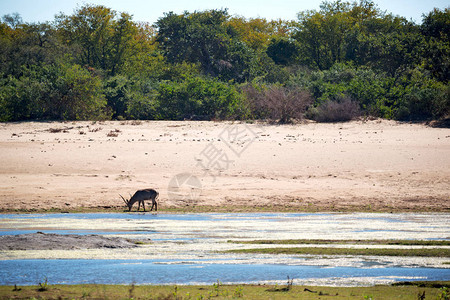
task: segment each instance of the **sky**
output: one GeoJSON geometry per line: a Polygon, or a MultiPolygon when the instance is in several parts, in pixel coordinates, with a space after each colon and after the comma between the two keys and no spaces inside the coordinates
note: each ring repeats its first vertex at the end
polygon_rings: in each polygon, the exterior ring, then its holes
{"type": "MultiPolygon", "coordinates": [[[[24,22],[42,22],[54,20],[54,16],[60,12],[67,14],[72,14],[76,8],[85,4],[101,4],[120,12],[126,12],[133,15],[133,21],[143,21],[154,23],[166,12],[172,11],[176,13],[181,13],[186,10],[191,12],[212,9],[228,8],[228,12],[232,15],[239,15],[248,18],[262,17],[268,19],[295,20],[298,12],[313,9],[319,10],[321,0],[279,0],[275,1],[263,0],[231,0],[227,1],[209,0],[186,1],[178,0],[95,0],[88,1],[81,0],[0,0],[0,16],[16,12],[20,14],[24,22]]],[[[419,24],[422,20],[422,14],[430,12],[435,7],[442,9],[450,7],[450,0],[374,0],[381,10],[405,17],[419,24]]]]}

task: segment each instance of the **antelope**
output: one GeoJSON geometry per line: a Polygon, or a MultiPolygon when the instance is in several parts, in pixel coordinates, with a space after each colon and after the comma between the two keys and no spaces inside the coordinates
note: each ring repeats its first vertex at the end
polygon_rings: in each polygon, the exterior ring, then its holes
{"type": "Polygon", "coordinates": [[[138,207],[137,211],[139,211],[141,202],[145,213],[145,206],[144,201],[147,200],[152,200],[152,204],[151,211],[153,210],[153,207],[155,207],[155,211],[157,211],[157,204],[156,199],[159,195],[159,193],[153,189],[143,189],[135,192],[135,194],[128,200],[126,200],[123,196],[119,195],[123,200],[128,207],[130,212],[132,208],[132,207],[135,202],[138,202],[138,207]]]}

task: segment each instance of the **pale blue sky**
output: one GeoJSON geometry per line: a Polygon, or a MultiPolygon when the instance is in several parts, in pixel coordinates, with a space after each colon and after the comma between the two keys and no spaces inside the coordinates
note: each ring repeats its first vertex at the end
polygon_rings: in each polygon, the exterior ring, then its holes
{"type": "MultiPolygon", "coordinates": [[[[82,5],[86,3],[101,4],[120,12],[127,12],[133,15],[133,20],[153,23],[166,12],[172,11],[180,13],[186,10],[191,12],[197,10],[228,8],[231,15],[240,15],[247,18],[262,17],[269,19],[295,20],[298,12],[309,9],[318,9],[322,0],[279,0],[275,1],[263,0],[232,0],[228,1],[208,0],[195,1],[167,0],[95,0],[90,1],[76,0],[0,0],[0,16],[10,13],[18,12],[25,22],[35,22],[52,21],[55,15],[61,11],[67,14],[72,14],[77,5],[82,5]]],[[[427,13],[435,7],[442,9],[450,6],[450,0],[374,0],[378,7],[382,10],[411,19],[417,23],[421,23],[423,13],[427,13]]]]}

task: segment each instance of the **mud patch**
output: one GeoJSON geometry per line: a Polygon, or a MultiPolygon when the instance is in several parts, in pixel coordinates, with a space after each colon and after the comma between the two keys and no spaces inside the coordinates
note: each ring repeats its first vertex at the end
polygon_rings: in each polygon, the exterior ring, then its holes
{"type": "Polygon", "coordinates": [[[16,235],[10,235],[0,236],[0,250],[72,250],[79,249],[124,248],[131,248],[138,247],[136,241],[117,237],[106,237],[98,235],[65,235],[49,233],[36,232],[36,233],[16,235]]]}

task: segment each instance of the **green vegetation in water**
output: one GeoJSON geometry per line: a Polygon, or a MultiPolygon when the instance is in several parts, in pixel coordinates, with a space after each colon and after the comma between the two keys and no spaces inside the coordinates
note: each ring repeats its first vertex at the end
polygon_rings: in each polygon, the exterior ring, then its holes
{"type": "Polygon", "coordinates": [[[362,299],[369,295],[374,299],[418,299],[417,295],[425,293],[427,299],[446,299],[441,296],[446,295],[450,282],[409,282],[369,287],[335,287],[299,286],[293,285],[288,288],[282,285],[224,285],[219,281],[211,286],[178,286],[126,285],[98,285],[94,284],[74,285],[51,285],[46,291],[39,291],[39,286],[23,286],[19,287],[9,286],[0,286],[0,299],[7,299],[112,299],[231,299],[280,299],[327,299],[327,297],[342,299],[362,299]]]}
{"type": "Polygon", "coordinates": [[[431,246],[450,246],[450,240],[399,240],[395,239],[381,240],[337,240],[315,239],[289,239],[287,240],[257,240],[245,241],[229,240],[228,243],[249,244],[321,244],[319,245],[328,244],[338,244],[369,245],[393,245],[410,246],[414,245],[431,246]]]}
{"type": "Polygon", "coordinates": [[[238,249],[223,251],[227,253],[248,253],[271,254],[307,255],[355,255],[378,256],[407,256],[430,257],[450,257],[450,249],[435,248],[431,249],[390,249],[368,248],[363,249],[349,248],[337,248],[315,247],[304,247],[284,248],[280,247],[278,248],[269,248],[247,249],[238,249]]]}

